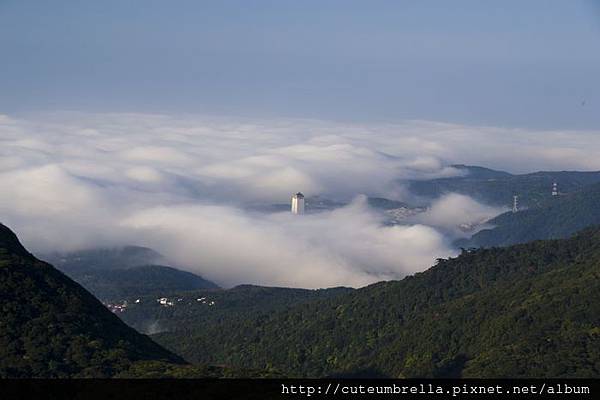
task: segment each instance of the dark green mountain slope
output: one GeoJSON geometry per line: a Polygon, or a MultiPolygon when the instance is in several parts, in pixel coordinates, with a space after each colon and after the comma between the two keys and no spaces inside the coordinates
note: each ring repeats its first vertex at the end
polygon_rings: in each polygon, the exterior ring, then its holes
{"type": "Polygon", "coordinates": [[[466,252],[454,259],[442,260],[425,272],[394,282],[383,282],[336,297],[311,302],[267,315],[242,317],[196,328],[193,333],[185,329],[155,335],[157,341],[195,361],[223,362],[246,367],[260,367],[271,365],[292,375],[311,376],[341,375],[408,377],[600,377],[600,229],[590,229],[568,240],[539,241],[523,245],[466,252]]]}
{"type": "Polygon", "coordinates": [[[586,227],[594,225],[600,225],[600,184],[593,184],[575,192],[562,195],[555,198],[538,208],[533,208],[515,213],[509,212],[492,219],[489,223],[496,226],[492,229],[487,229],[479,232],[469,239],[462,240],[455,243],[461,247],[481,247],[504,246],[536,240],[565,238],[586,227]]]}
{"type": "Polygon", "coordinates": [[[585,186],[600,182],[600,171],[592,172],[566,171],[543,171],[519,175],[513,175],[500,171],[489,170],[478,167],[460,165],[455,167],[466,171],[467,176],[436,179],[423,181],[411,181],[409,187],[410,191],[416,195],[431,198],[436,198],[445,194],[454,192],[470,196],[477,200],[491,205],[504,206],[512,206],[513,195],[518,195],[520,204],[524,207],[536,207],[543,204],[551,199],[552,183],[557,182],[560,193],[569,193],[579,190],[585,186]]]}
{"type": "Polygon", "coordinates": [[[248,317],[261,318],[296,305],[320,299],[330,298],[351,292],[353,289],[341,287],[315,290],[241,285],[231,289],[223,290],[198,290],[179,293],[175,292],[164,295],[172,305],[158,303],[156,296],[146,296],[139,299],[139,304],[130,297],[127,308],[119,315],[125,322],[139,331],[150,333],[158,331],[185,330],[191,334],[198,329],[203,329],[207,326],[248,317]]]}
{"type": "Polygon", "coordinates": [[[15,234],[0,223],[0,303],[2,307],[0,317],[0,378],[47,377],[97,377],[166,378],[276,377],[280,375],[271,369],[252,370],[233,368],[226,366],[189,365],[180,358],[128,326],[106,308],[87,291],[50,265],[37,259],[20,244],[15,234]]]}
{"type": "Polygon", "coordinates": [[[183,363],[182,359],[159,346],[147,337],[138,333],[124,324],[89,293],[51,266],[38,260],[25,250],[11,231],[0,223],[0,302],[2,309],[0,316],[0,377],[47,377],[84,376],[111,376],[125,370],[137,361],[147,360],[183,363]]]}

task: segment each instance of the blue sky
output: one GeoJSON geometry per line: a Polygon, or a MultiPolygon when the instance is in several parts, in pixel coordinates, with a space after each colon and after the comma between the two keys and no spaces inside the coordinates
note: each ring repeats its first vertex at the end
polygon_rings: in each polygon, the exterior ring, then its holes
{"type": "Polygon", "coordinates": [[[223,1],[128,1],[122,0],[88,1],[42,1],[0,0],[0,113],[13,114],[54,110],[74,110],[98,112],[128,111],[252,116],[302,117],[366,122],[422,119],[486,125],[565,129],[600,128],[600,7],[597,1],[428,1],[223,1]]]}

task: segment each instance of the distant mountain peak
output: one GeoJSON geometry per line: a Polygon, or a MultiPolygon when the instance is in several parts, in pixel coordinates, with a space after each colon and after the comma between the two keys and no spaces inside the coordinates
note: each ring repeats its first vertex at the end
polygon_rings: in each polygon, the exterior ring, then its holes
{"type": "Polygon", "coordinates": [[[451,167],[457,169],[466,171],[467,173],[466,177],[472,178],[485,179],[509,177],[514,175],[505,171],[491,169],[486,167],[469,165],[461,164],[455,164],[450,166],[451,167]]]}
{"type": "Polygon", "coordinates": [[[168,264],[164,256],[150,248],[132,245],[117,247],[102,247],[92,248],[66,253],[57,252],[55,253],[42,255],[42,258],[64,271],[98,269],[124,269],[131,268],[143,265],[162,264],[168,264]]]}

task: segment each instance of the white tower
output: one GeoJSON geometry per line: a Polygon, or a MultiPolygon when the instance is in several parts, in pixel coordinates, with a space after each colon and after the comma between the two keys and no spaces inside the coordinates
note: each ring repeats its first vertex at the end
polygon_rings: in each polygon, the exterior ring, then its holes
{"type": "Polygon", "coordinates": [[[558,191],[557,184],[558,183],[554,182],[552,188],[552,196],[558,196],[558,191]]]}
{"type": "Polygon", "coordinates": [[[518,197],[519,196],[515,195],[513,197],[513,205],[512,212],[514,213],[518,212],[518,197]]]}
{"type": "Polygon", "coordinates": [[[301,192],[299,192],[292,196],[291,201],[291,212],[294,214],[303,214],[304,212],[305,206],[304,208],[305,203],[304,196],[301,192]]]}

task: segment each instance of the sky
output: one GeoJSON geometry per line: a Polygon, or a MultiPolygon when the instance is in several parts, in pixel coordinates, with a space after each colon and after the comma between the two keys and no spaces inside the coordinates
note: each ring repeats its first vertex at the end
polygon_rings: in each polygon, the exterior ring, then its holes
{"type": "Polygon", "coordinates": [[[472,0],[440,1],[325,1],[207,1],[109,0],[98,2],[0,0],[0,113],[15,115],[51,110],[65,110],[89,112],[131,112],[307,118],[343,121],[397,122],[409,118],[468,124],[543,129],[597,129],[600,121],[600,7],[597,0],[546,0],[486,2],[472,0]]]}
{"type": "Polygon", "coordinates": [[[519,173],[546,170],[600,170],[600,4],[594,0],[417,1],[159,1],[155,0],[45,1],[0,0],[0,188],[0,217],[35,254],[127,245],[149,246],[177,265],[227,287],[243,283],[299,287],[363,286],[380,280],[397,279],[432,266],[436,259],[458,254],[451,242],[465,234],[457,226],[481,222],[505,211],[455,193],[431,200],[428,209],[400,225],[390,226],[365,202],[368,195],[412,202],[407,180],[454,176],[461,173],[451,164],[479,165],[519,173]],[[297,218],[288,212],[260,213],[253,207],[285,203],[297,191],[346,202],[343,208],[297,218]]]}

